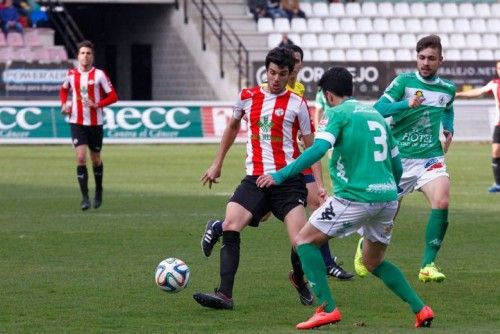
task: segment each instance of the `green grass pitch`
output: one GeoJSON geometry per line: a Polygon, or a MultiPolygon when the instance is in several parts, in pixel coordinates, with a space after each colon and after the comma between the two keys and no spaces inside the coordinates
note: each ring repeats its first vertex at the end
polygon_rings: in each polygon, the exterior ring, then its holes
{"type": "MultiPolygon", "coordinates": [[[[223,216],[226,200],[243,176],[244,147],[236,144],[228,155],[220,182],[211,190],[201,185],[200,178],[211,162],[216,150],[216,145],[106,145],[103,154],[105,169],[103,206],[98,210],[80,211],[73,149],[69,146],[2,146],[0,150],[0,333],[296,333],[295,324],[309,317],[315,309],[300,305],[287,279],[289,268],[289,245],[284,228],[274,218],[257,228],[249,228],[242,233],[241,260],[234,293],[235,311],[218,311],[200,307],[191,297],[194,291],[211,291],[218,283],[218,244],[211,258],[205,258],[200,251],[200,239],[206,220],[223,216]],[[168,294],[155,287],[154,270],[157,264],[166,257],[179,257],[189,265],[192,279],[186,290],[176,294],[168,294]]],[[[423,250],[424,230],[429,209],[422,194],[409,195],[403,204],[386,258],[399,265],[411,283],[437,314],[429,333],[498,333],[500,329],[500,242],[500,194],[490,194],[485,190],[492,183],[490,149],[489,143],[454,143],[447,159],[452,185],[450,227],[437,261],[449,279],[440,284],[418,282],[417,274],[423,250]]],[[[407,305],[394,296],[373,276],[348,282],[330,280],[330,285],[344,318],[339,324],[322,328],[317,332],[361,333],[414,333],[414,316],[407,305]]],[[[352,260],[357,237],[330,241],[333,252],[343,260],[346,269],[353,270],[352,260]]]]}

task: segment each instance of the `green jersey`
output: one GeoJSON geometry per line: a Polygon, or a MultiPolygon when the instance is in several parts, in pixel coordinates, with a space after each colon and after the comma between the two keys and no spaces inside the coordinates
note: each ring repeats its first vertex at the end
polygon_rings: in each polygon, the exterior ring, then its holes
{"type": "Polygon", "coordinates": [[[413,96],[420,96],[423,100],[420,106],[416,108],[408,108],[392,115],[393,119],[392,132],[395,138],[398,142],[401,157],[418,159],[435,157],[443,155],[443,150],[439,138],[440,128],[445,112],[450,114],[446,116],[451,116],[447,130],[453,133],[453,101],[455,96],[456,90],[455,84],[448,80],[442,79],[437,76],[430,80],[426,80],[417,72],[399,74],[386,89],[383,96],[392,102],[396,102],[410,99],[413,96]]]}
{"type": "Polygon", "coordinates": [[[358,202],[381,202],[397,200],[397,188],[392,170],[392,158],[398,155],[397,145],[384,118],[371,106],[361,104],[353,99],[349,99],[335,107],[328,107],[316,133],[316,139],[327,140],[334,149],[329,164],[330,175],[333,181],[335,196],[358,202]]]}

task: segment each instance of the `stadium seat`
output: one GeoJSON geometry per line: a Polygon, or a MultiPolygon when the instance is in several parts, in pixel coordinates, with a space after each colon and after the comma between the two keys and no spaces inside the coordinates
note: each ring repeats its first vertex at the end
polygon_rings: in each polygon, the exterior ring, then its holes
{"type": "Polygon", "coordinates": [[[384,47],[384,42],[383,35],[378,33],[373,33],[375,34],[368,34],[367,38],[368,46],[368,47],[377,49],[380,48],[384,47]]]}
{"type": "Polygon", "coordinates": [[[358,17],[362,16],[361,8],[360,3],[356,2],[347,2],[345,5],[345,16],[352,17],[358,17]]]}
{"type": "Polygon", "coordinates": [[[484,18],[475,18],[470,21],[470,23],[471,31],[479,33],[487,32],[486,22],[484,18]]]}
{"type": "Polygon", "coordinates": [[[455,49],[447,49],[443,51],[444,55],[445,56],[443,56],[445,60],[457,61],[461,60],[461,55],[459,50],[455,49]]]}
{"type": "Polygon", "coordinates": [[[467,34],[466,37],[466,44],[468,48],[474,49],[478,49],[482,48],[482,40],[480,35],[475,33],[473,34],[467,34]]]}
{"type": "Polygon", "coordinates": [[[358,49],[348,49],[346,52],[346,59],[349,61],[361,61],[363,60],[361,51],[358,49]]]}
{"type": "Polygon", "coordinates": [[[398,2],[394,4],[394,13],[396,16],[405,18],[408,17],[413,16],[413,13],[410,12],[410,7],[408,2],[398,2]]]}
{"type": "Polygon", "coordinates": [[[312,60],[315,61],[327,61],[329,60],[329,56],[327,51],[323,49],[316,49],[312,51],[312,60]]]}
{"type": "Polygon", "coordinates": [[[37,58],[32,51],[30,47],[21,47],[19,48],[14,48],[14,55],[13,53],[14,60],[17,60],[27,62],[31,62],[37,58]]]}
{"type": "Polygon", "coordinates": [[[483,48],[490,49],[497,49],[498,47],[498,42],[499,42],[497,37],[496,34],[485,34],[482,36],[483,48]]]}
{"type": "Polygon", "coordinates": [[[500,19],[498,18],[489,18],[491,19],[487,19],[487,27],[489,32],[494,33],[499,33],[500,31],[500,19]]]}
{"type": "Polygon", "coordinates": [[[389,21],[385,18],[375,18],[373,21],[373,31],[377,32],[381,32],[384,33],[389,31],[389,21]]]}
{"type": "Polygon", "coordinates": [[[394,33],[405,32],[406,30],[405,23],[404,25],[404,20],[401,18],[393,18],[389,20],[389,25],[390,31],[394,33]]]}
{"type": "Polygon", "coordinates": [[[50,54],[46,47],[35,47],[33,50],[33,52],[36,56],[38,61],[47,63],[52,61],[50,57],[50,54]]]}
{"type": "Polygon", "coordinates": [[[340,2],[336,3],[330,3],[329,6],[329,15],[332,17],[345,17],[345,11],[344,4],[340,2]]]}
{"type": "Polygon", "coordinates": [[[420,19],[416,18],[410,18],[405,21],[406,30],[407,32],[411,32],[418,33],[422,31],[422,27],[421,24],[420,19]]]}
{"type": "Polygon", "coordinates": [[[273,22],[271,18],[259,18],[257,22],[257,30],[260,32],[272,32],[274,31],[274,27],[273,22]]]}
{"type": "Polygon", "coordinates": [[[331,34],[324,33],[318,35],[318,43],[321,48],[329,49],[335,47],[333,35],[331,34]]]}
{"type": "Polygon", "coordinates": [[[397,49],[395,55],[396,61],[411,61],[415,59],[409,49],[397,49]]]}
{"type": "Polygon", "coordinates": [[[325,2],[314,2],[312,5],[313,14],[316,16],[321,17],[328,17],[330,14],[328,4],[325,2]]]}
{"type": "Polygon", "coordinates": [[[300,46],[301,44],[302,46],[301,38],[299,34],[295,33],[288,33],[288,38],[296,44],[300,46]]]}
{"type": "Polygon", "coordinates": [[[342,62],[346,61],[346,58],[344,50],[336,49],[334,49],[329,52],[329,60],[331,61],[335,61],[342,62]]]}
{"type": "Polygon", "coordinates": [[[453,20],[449,18],[443,18],[438,20],[438,29],[440,33],[450,33],[454,32],[454,27],[453,20]]]}
{"type": "MultiPolygon", "coordinates": [[[[283,35],[280,33],[272,33],[268,35],[268,41],[267,45],[270,49],[275,47],[279,45],[282,40],[283,35]]],[[[294,40],[291,40],[295,43],[299,44],[298,41],[294,40]]]]}
{"type": "Polygon", "coordinates": [[[338,33],[340,30],[340,26],[339,19],[335,18],[328,18],[324,20],[323,26],[325,31],[329,32],[338,33]]]}
{"type": "Polygon", "coordinates": [[[361,48],[359,49],[366,48],[368,45],[366,35],[361,33],[351,34],[351,47],[356,48],[361,48]]]}
{"type": "Polygon", "coordinates": [[[389,18],[395,16],[393,4],[389,2],[380,2],[378,6],[378,12],[380,17],[385,17],[389,18]]]}
{"type": "Polygon", "coordinates": [[[3,47],[7,45],[6,38],[5,40],[5,35],[2,33],[0,33],[0,47],[3,47]]]}
{"type": "Polygon", "coordinates": [[[447,2],[442,5],[442,15],[443,17],[447,17],[454,18],[459,16],[458,7],[456,3],[452,2],[447,2]]]}
{"type": "Polygon", "coordinates": [[[340,48],[349,48],[351,45],[350,38],[349,34],[342,33],[340,34],[336,34],[335,37],[335,45],[340,48]]]}
{"type": "Polygon", "coordinates": [[[498,17],[500,12],[500,3],[496,2],[497,3],[492,3],[490,7],[491,8],[490,15],[492,17],[498,17]]]}
{"type": "Polygon", "coordinates": [[[480,60],[494,60],[494,54],[492,50],[484,49],[479,49],[477,53],[477,59],[480,60]]]}
{"type": "Polygon", "coordinates": [[[311,50],[307,49],[303,50],[304,53],[303,60],[307,62],[310,61],[314,60],[312,59],[312,55],[311,50]]]}
{"type": "MultiPolygon", "coordinates": [[[[323,32],[324,30],[323,24],[323,20],[319,18],[309,18],[307,21],[307,26],[308,32],[323,32]]],[[[292,24],[293,26],[293,21],[292,24]]]]}
{"type": "Polygon", "coordinates": [[[290,29],[291,31],[297,33],[301,33],[306,32],[308,31],[307,24],[306,20],[303,18],[294,18],[291,20],[290,29]]]}
{"type": "Polygon", "coordinates": [[[289,32],[291,29],[289,20],[286,18],[276,18],[274,21],[274,27],[275,31],[280,32],[289,32]]]}
{"type": "Polygon", "coordinates": [[[427,4],[427,10],[426,10],[428,18],[429,17],[440,18],[443,16],[442,11],[442,7],[441,3],[436,2],[432,2],[427,4]]]}
{"type": "Polygon", "coordinates": [[[14,31],[9,31],[6,37],[6,41],[8,46],[16,47],[20,47],[24,45],[23,35],[21,33],[14,31]]]}
{"type": "Polygon", "coordinates": [[[304,48],[316,48],[320,45],[318,45],[317,35],[313,33],[306,33],[301,36],[301,47],[304,48]]]}
{"type": "Polygon", "coordinates": [[[370,18],[358,18],[356,21],[356,23],[357,31],[362,32],[372,32],[373,30],[372,22],[370,18]]]}
{"type": "Polygon", "coordinates": [[[490,3],[476,3],[475,6],[475,12],[477,17],[486,18],[490,17],[491,15],[490,3]]]}
{"type": "Polygon", "coordinates": [[[384,47],[391,48],[398,48],[401,46],[400,41],[399,35],[394,33],[389,33],[384,35],[384,47]]]}
{"type": "Polygon", "coordinates": [[[422,31],[426,32],[427,33],[434,33],[434,34],[438,33],[438,27],[437,22],[435,18],[424,18],[421,23],[422,31]]]}
{"type": "Polygon", "coordinates": [[[13,55],[14,53],[13,48],[5,46],[4,47],[0,47],[0,63],[6,63],[13,60],[14,56],[13,55]]]}
{"type": "Polygon", "coordinates": [[[465,18],[458,18],[454,20],[454,25],[455,29],[453,30],[456,32],[468,33],[471,29],[469,20],[465,18]]]}
{"type": "Polygon", "coordinates": [[[353,32],[357,31],[356,22],[354,18],[344,18],[340,19],[340,31],[343,32],[353,32]]]}
{"type": "Polygon", "coordinates": [[[477,59],[477,54],[476,50],[470,49],[465,49],[461,51],[461,60],[471,61],[475,61],[479,59],[477,59]]]}
{"type": "Polygon", "coordinates": [[[382,61],[394,61],[396,60],[394,51],[391,49],[383,49],[379,50],[379,59],[382,61]]]}
{"type": "Polygon", "coordinates": [[[376,17],[378,16],[378,12],[377,5],[375,2],[364,2],[361,4],[361,8],[362,16],[367,17],[376,17]]]}
{"type": "Polygon", "coordinates": [[[494,51],[494,59],[496,60],[500,59],[500,49],[499,51],[498,49],[494,51]]]}
{"type": "Polygon", "coordinates": [[[450,44],[449,39],[447,34],[439,34],[439,36],[441,39],[441,43],[443,48],[453,47],[450,44]]]}
{"type": "Polygon", "coordinates": [[[400,38],[401,47],[406,48],[414,48],[417,42],[415,35],[412,33],[408,33],[406,34],[402,34],[400,38]]]}
{"type": "Polygon", "coordinates": [[[302,11],[303,11],[307,18],[313,16],[312,5],[310,2],[301,1],[299,6],[302,11]]]}
{"type": "Polygon", "coordinates": [[[425,4],[422,2],[414,2],[416,3],[411,3],[410,8],[411,16],[419,18],[423,18],[427,16],[427,10],[425,4]]]}
{"type": "Polygon", "coordinates": [[[26,46],[28,46],[33,47],[42,46],[42,42],[38,34],[38,30],[36,29],[27,29],[24,33],[24,41],[26,46]]]}
{"type": "Polygon", "coordinates": [[[458,4],[458,8],[459,16],[462,17],[467,18],[471,18],[476,16],[475,12],[475,8],[473,4],[474,3],[468,2],[464,2],[466,3],[462,3],[458,4]]]}
{"type": "Polygon", "coordinates": [[[68,60],[67,52],[63,46],[55,45],[57,46],[47,47],[47,49],[49,52],[51,59],[52,59],[57,62],[64,61],[68,60]]]}
{"type": "Polygon", "coordinates": [[[378,61],[379,59],[377,50],[373,49],[366,49],[362,50],[362,56],[364,61],[378,61]]]}
{"type": "Polygon", "coordinates": [[[454,34],[450,34],[450,38],[449,40],[452,47],[457,48],[464,48],[466,47],[466,43],[465,38],[463,34],[456,33],[454,34]]]}

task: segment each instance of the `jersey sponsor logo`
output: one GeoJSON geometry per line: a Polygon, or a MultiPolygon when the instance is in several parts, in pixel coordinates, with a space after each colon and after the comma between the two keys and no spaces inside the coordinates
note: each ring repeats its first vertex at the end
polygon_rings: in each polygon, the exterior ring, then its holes
{"type": "Polygon", "coordinates": [[[378,184],[370,184],[366,189],[367,192],[372,193],[382,193],[391,191],[396,190],[396,185],[393,183],[382,183],[378,184]]]}

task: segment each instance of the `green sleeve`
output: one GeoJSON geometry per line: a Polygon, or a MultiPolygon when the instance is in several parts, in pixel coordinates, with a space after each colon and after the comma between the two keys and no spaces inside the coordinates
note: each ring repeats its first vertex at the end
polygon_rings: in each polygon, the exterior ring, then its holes
{"type": "Polygon", "coordinates": [[[387,97],[383,96],[382,95],[376,103],[375,103],[374,107],[382,116],[387,117],[391,116],[400,112],[408,109],[409,108],[408,101],[406,100],[399,101],[395,102],[391,102],[387,97]]]}
{"type": "Polygon", "coordinates": [[[329,142],[325,140],[320,139],[316,139],[312,145],[304,151],[302,153],[295,161],[283,168],[277,172],[271,174],[276,184],[281,184],[287,179],[293,176],[297,175],[306,168],[309,167],[317,161],[321,159],[331,146],[329,142]]]}
{"type": "Polygon", "coordinates": [[[453,135],[454,131],[454,110],[452,105],[451,104],[444,112],[444,114],[442,120],[443,129],[452,133],[453,135]]]}
{"type": "Polygon", "coordinates": [[[392,157],[392,172],[395,179],[396,185],[400,185],[399,184],[403,171],[403,169],[401,161],[399,154],[394,157],[392,157]]]}

